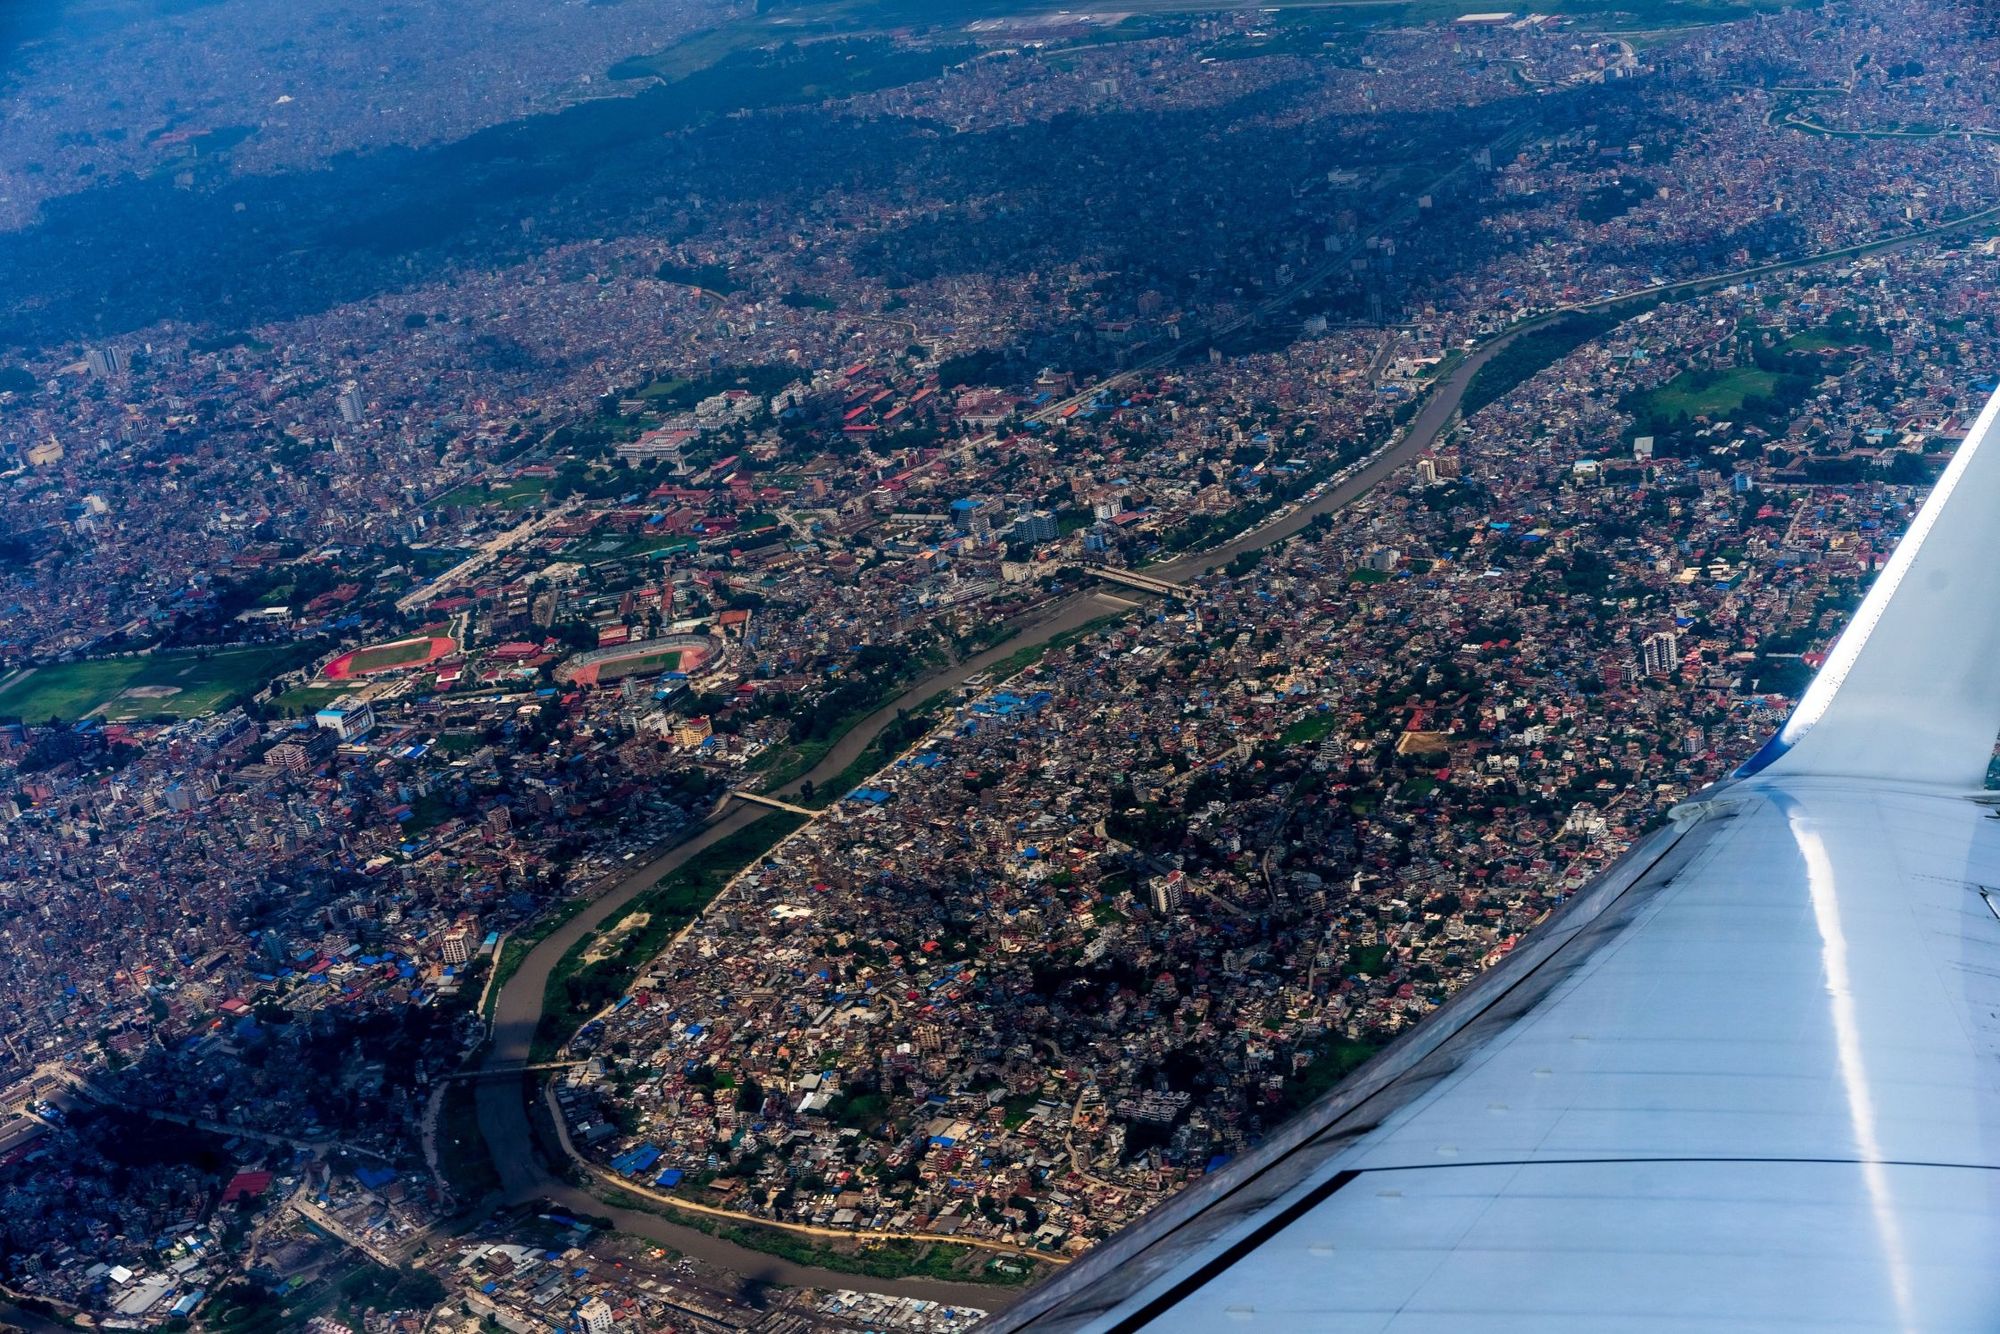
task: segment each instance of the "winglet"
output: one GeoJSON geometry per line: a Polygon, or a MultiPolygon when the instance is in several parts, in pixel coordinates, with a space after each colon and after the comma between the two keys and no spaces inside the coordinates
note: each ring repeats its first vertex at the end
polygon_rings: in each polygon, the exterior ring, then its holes
{"type": "Polygon", "coordinates": [[[2000,725],[2000,520],[2000,391],[1983,410],[1784,727],[1736,776],[1840,776],[1903,784],[1970,789],[1982,787],[2000,725]]]}

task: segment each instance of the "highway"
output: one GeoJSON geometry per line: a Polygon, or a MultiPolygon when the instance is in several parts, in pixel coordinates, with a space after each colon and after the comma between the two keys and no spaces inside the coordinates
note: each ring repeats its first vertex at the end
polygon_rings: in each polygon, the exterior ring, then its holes
{"type": "MultiPolygon", "coordinates": [[[[481,1080],[477,1116],[509,1202],[547,1199],[571,1210],[611,1218],[618,1229],[651,1239],[759,1283],[860,1289],[993,1308],[1008,1302],[1018,1290],[917,1279],[881,1280],[800,1265],[730,1243],[649,1213],[612,1208],[553,1174],[538,1154],[526,1090],[519,1081],[481,1080]]],[[[1907,246],[2000,217],[1999,207],[1896,238],[1590,300],[1555,309],[1515,325],[1468,354],[1432,389],[1403,433],[1316,498],[1216,548],[1150,567],[1143,572],[1154,579],[1183,584],[1245,552],[1276,544],[1302,530],[1315,516],[1344,507],[1432,444],[1453,418],[1477,371],[1516,337],[1570,313],[1689,294],[1737,281],[1907,246]]],[[[738,802],[687,840],[633,870],[618,873],[590,906],[555,930],[528,955],[497,996],[487,1069],[526,1063],[550,974],[563,955],[665,874],[709,846],[771,813],[767,807],[738,802]]],[[[1005,640],[980,654],[932,675],[855,725],[810,772],[776,794],[795,797],[803,780],[824,783],[848,766],[901,710],[913,708],[939,691],[959,684],[1024,647],[1039,644],[1130,604],[1098,594],[1076,593],[1029,619],[1005,640]]]]}

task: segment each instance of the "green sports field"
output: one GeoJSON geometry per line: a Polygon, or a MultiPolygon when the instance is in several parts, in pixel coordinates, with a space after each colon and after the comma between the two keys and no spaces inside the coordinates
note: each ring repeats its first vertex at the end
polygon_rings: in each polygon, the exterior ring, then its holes
{"type": "Polygon", "coordinates": [[[604,663],[599,670],[599,680],[607,682],[626,676],[650,672],[678,670],[682,657],[682,651],[675,649],[645,654],[629,658],[620,658],[604,663]]]}
{"type": "Polygon", "coordinates": [[[350,658],[350,671],[359,674],[423,661],[429,656],[430,642],[428,636],[410,640],[367,648],[355,652],[350,658]]]}
{"type": "Polygon", "coordinates": [[[268,714],[288,718],[308,718],[319,709],[349,696],[351,692],[347,682],[334,685],[313,685],[298,687],[287,691],[270,702],[268,714]]]}
{"type": "Polygon", "coordinates": [[[0,717],[41,724],[52,718],[70,721],[94,714],[114,722],[158,717],[195,718],[227,708],[260,690],[272,677],[310,656],[312,650],[290,645],[221,650],[210,654],[180,653],[93,660],[45,665],[11,679],[0,690],[0,717]]]}

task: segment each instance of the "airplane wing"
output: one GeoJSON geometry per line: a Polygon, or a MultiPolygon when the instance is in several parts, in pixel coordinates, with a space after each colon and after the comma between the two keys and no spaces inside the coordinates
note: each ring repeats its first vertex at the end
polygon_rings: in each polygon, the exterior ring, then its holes
{"type": "Polygon", "coordinates": [[[1434,1016],[1261,1146],[1200,1181],[986,1323],[989,1330],[1613,1331],[1786,1329],[1931,1331],[2000,1330],[2000,795],[1981,791],[2000,722],[2000,446],[1990,442],[2000,403],[1989,403],[1783,730],[1733,777],[1698,795],[1434,1016]]]}

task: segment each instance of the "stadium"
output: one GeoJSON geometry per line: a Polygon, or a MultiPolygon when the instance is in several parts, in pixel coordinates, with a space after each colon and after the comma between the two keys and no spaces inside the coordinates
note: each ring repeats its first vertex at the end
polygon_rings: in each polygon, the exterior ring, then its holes
{"type": "Polygon", "coordinates": [[[704,634],[670,634],[656,638],[610,646],[586,652],[568,660],[557,671],[558,679],[572,684],[603,685],[628,676],[667,672],[695,675],[714,662],[721,652],[722,645],[715,637],[704,634]]]}

